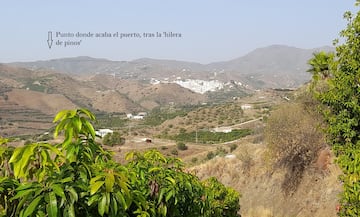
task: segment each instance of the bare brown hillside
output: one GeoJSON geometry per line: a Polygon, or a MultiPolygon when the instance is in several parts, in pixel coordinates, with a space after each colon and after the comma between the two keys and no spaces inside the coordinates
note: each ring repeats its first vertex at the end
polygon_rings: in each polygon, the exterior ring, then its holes
{"type": "Polygon", "coordinates": [[[82,95],[87,97],[90,101],[90,106],[95,109],[108,112],[129,112],[138,111],[142,110],[137,104],[128,98],[124,95],[114,90],[103,90],[105,91],[96,90],[95,92],[93,88],[82,88],[78,90],[82,95]]]}
{"type": "Polygon", "coordinates": [[[60,94],[47,94],[40,92],[30,90],[22,89],[12,89],[11,91],[6,93],[8,97],[8,104],[14,103],[18,105],[21,105],[30,109],[38,110],[46,114],[55,115],[59,110],[68,109],[75,109],[77,106],[64,96],[60,94]]]}
{"type": "Polygon", "coordinates": [[[141,101],[147,100],[148,101],[150,100],[155,102],[160,105],[169,104],[177,105],[188,104],[198,104],[202,102],[206,101],[206,97],[202,94],[196,93],[188,89],[183,88],[177,84],[155,84],[157,85],[152,85],[140,91],[140,94],[144,97],[142,97],[141,101]]]}
{"type": "Polygon", "coordinates": [[[162,83],[154,85],[134,80],[128,80],[117,78],[113,76],[109,75],[96,75],[90,77],[89,81],[102,87],[105,89],[115,90],[132,100],[142,107],[146,109],[150,110],[158,106],[168,105],[170,104],[175,105],[179,105],[198,104],[206,101],[207,97],[206,96],[189,90],[184,88],[179,85],[172,83],[162,83]]]}

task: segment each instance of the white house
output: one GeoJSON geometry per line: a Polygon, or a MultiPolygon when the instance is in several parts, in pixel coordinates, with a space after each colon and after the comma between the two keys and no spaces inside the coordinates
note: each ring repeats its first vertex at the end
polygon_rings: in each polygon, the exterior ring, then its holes
{"type": "Polygon", "coordinates": [[[101,138],[110,133],[111,135],[113,132],[113,130],[107,129],[100,129],[96,131],[95,134],[101,137],[101,138]]]}
{"type": "Polygon", "coordinates": [[[219,127],[215,128],[211,131],[216,132],[228,133],[232,132],[232,129],[230,127],[219,127]]]}
{"type": "Polygon", "coordinates": [[[241,105],[241,109],[246,110],[247,109],[251,109],[252,107],[252,105],[248,104],[243,104],[245,105],[241,105]]]}
{"type": "Polygon", "coordinates": [[[144,119],[144,116],[136,115],[131,118],[135,120],[140,120],[144,119]]]}

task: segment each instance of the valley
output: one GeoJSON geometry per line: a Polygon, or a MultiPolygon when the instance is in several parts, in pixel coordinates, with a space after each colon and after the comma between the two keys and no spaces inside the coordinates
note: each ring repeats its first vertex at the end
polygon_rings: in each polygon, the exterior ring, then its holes
{"type": "Polygon", "coordinates": [[[179,158],[186,164],[186,171],[203,179],[214,176],[227,186],[231,186],[241,194],[241,213],[242,217],[303,216],[336,216],[336,208],[341,186],[337,179],[341,171],[333,162],[335,158],[333,154],[329,155],[330,161],[322,162],[320,153],[329,147],[321,146],[302,175],[295,191],[290,194],[286,193],[282,184],[288,175],[285,168],[273,165],[266,139],[267,122],[272,113],[284,105],[296,105],[308,88],[309,75],[306,71],[306,62],[302,62],[316,49],[304,50],[281,46],[271,46],[253,52],[240,59],[222,63],[214,63],[206,65],[168,60],[141,59],[129,62],[82,57],[25,63],[0,64],[0,136],[10,138],[12,146],[20,146],[34,142],[60,143],[63,136],[53,139],[55,124],[51,122],[58,111],[85,108],[94,113],[97,118],[93,123],[95,130],[106,129],[119,134],[122,140],[110,145],[106,143],[104,138],[97,137],[95,141],[105,149],[113,152],[115,161],[126,164],[125,156],[132,151],[144,152],[148,150],[157,150],[165,156],[179,158]],[[257,58],[271,58],[269,56],[283,58],[286,63],[269,60],[270,65],[252,66],[248,65],[257,58]],[[264,66],[271,72],[262,72],[264,66]],[[293,55],[298,62],[294,63],[293,55]]]}

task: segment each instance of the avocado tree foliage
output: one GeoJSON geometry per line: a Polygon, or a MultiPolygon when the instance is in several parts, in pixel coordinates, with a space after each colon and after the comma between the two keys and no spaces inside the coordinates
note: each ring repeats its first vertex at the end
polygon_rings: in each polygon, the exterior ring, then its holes
{"type": "Polygon", "coordinates": [[[87,216],[91,217],[106,216],[112,217],[119,216],[202,216],[206,217],[219,216],[238,216],[239,206],[239,194],[232,189],[226,187],[215,179],[201,181],[194,175],[184,172],[184,164],[178,159],[165,157],[157,151],[151,150],[144,153],[132,152],[127,155],[128,164],[121,165],[112,159],[112,153],[103,149],[95,140],[95,131],[90,121],[95,120],[95,116],[85,108],[75,110],[65,110],[58,113],[53,121],[57,123],[54,135],[63,134],[65,139],[61,144],[33,143],[15,148],[8,146],[8,139],[0,138],[0,216],[41,217],[60,217],[87,216]]]}
{"type": "MultiPolygon", "coordinates": [[[[340,178],[343,184],[343,192],[341,196],[341,208],[339,214],[341,216],[360,216],[360,12],[353,14],[350,12],[345,12],[344,17],[348,22],[347,27],[339,33],[343,40],[341,44],[337,41],[336,54],[332,61],[329,61],[329,67],[324,69],[330,70],[331,76],[327,81],[326,91],[321,91],[316,93],[317,98],[324,104],[323,112],[328,123],[327,131],[329,136],[330,141],[337,156],[337,161],[339,165],[343,170],[343,174],[340,178]]],[[[356,6],[360,4],[360,0],[356,0],[356,6]]],[[[314,60],[310,60],[309,63],[314,62],[314,60]]]]}

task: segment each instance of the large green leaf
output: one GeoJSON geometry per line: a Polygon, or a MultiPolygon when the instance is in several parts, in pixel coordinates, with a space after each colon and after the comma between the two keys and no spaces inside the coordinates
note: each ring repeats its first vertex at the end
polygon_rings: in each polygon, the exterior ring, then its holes
{"type": "Polygon", "coordinates": [[[95,120],[96,118],[90,111],[84,108],[80,108],[82,109],[78,109],[79,113],[83,113],[87,116],[92,120],[95,120]]]}
{"type": "Polygon", "coordinates": [[[41,196],[36,197],[29,205],[25,210],[23,216],[23,217],[27,217],[33,214],[37,207],[39,203],[43,198],[42,194],[41,196]]]}
{"type": "Polygon", "coordinates": [[[71,204],[67,206],[66,205],[64,212],[65,212],[67,217],[75,217],[75,211],[74,206],[75,205],[71,204]]]}
{"type": "Polygon", "coordinates": [[[173,186],[174,185],[176,184],[175,178],[174,180],[172,177],[166,177],[165,179],[171,182],[173,186]]]}
{"type": "Polygon", "coordinates": [[[121,206],[125,209],[123,210],[126,210],[128,209],[128,204],[126,202],[124,197],[121,192],[116,192],[115,195],[115,197],[118,203],[122,205],[121,206]]]}
{"type": "Polygon", "coordinates": [[[65,199],[66,197],[63,189],[61,185],[59,184],[54,184],[49,187],[52,188],[53,192],[60,197],[65,199]]]}
{"type": "Polygon", "coordinates": [[[113,187],[115,182],[115,178],[113,173],[111,172],[110,172],[106,174],[105,180],[105,184],[106,192],[111,192],[113,191],[113,187]]]}
{"type": "Polygon", "coordinates": [[[15,196],[11,198],[11,200],[15,200],[26,196],[29,195],[33,194],[37,189],[38,188],[29,188],[31,189],[26,189],[19,191],[18,190],[15,196]]]}
{"type": "Polygon", "coordinates": [[[59,149],[52,145],[47,143],[40,143],[39,146],[50,150],[57,155],[62,156],[63,156],[63,154],[59,149]]]}
{"type": "Polygon", "coordinates": [[[57,200],[56,196],[54,192],[50,192],[47,194],[48,198],[48,203],[46,207],[47,212],[49,217],[57,217],[58,209],[57,204],[57,200]]]}
{"type": "Polygon", "coordinates": [[[14,174],[15,178],[24,178],[26,179],[28,175],[26,172],[28,170],[28,166],[30,162],[31,159],[30,159],[35,153],[34,151],[37,146],[37,144],[31,144],[25,146],[16,148],[12,156],[9,161],[11,163],[14,165],[14,174]]]}
{"type": "Polygon", "coordinates": [[[93,139],[95,139],[95,135],[96,137],[95,132],[95,131],[92,125],[87,121],[84,123],[86,127],[93,139]]]}
{"type": "Polygon", "coordinates": [[[53,123],[54,123],[60,120],[60,119],[64,119],[65,118],[67,113],[69,113],[70,110],[63,110],[59,112],[58,112],[54,119],[53,118],[53,123]]]}
{"type": "Polygon", "coordinates": [[[95,202],[99,202],[98,201],[101,196],[100,194],[96,194],[94,195],[93,195],[88,199],[87,204],[88,206],[92,206],[95,202]]]}
{"type": "Polygon", "coordinates": [[[96,193],[99,189],[105,182],[106,181],[98,181],[94,183],[90,186],[90,195],[92,195],[96,193]]]}
{"type": "Polygon", "coordinates": [[[78,116],[74,117],[72,122],[74,127],[75,127],[77,133],[78,131],[78,134],[81,130],[82,126],[82,121],[81,123],[80,118],[81,117],[78,116]]]}
{"type": "Polygon", "coordinates": [[[107,199],[104,193],[99,203],[98,204],[98,211],[101,216],[103,216],[105,212],[106,207],[107,199]]]}
{"type": "Polygon", "coordinates": [[[78,194],[73,187],[69,187],[65,189],[67,190],[65,191],[68,191],[70,196],[70,199],[72,202],[73,203],[78,201],[78,196],[79,198],[78,194]]]}
{"type": "Polygon", "coordinates": [[[92,185],[99,180],[105,178],[101,175],[98,175],[98,176],[91,178],[90,183],[90,185],[92,185]]]}

